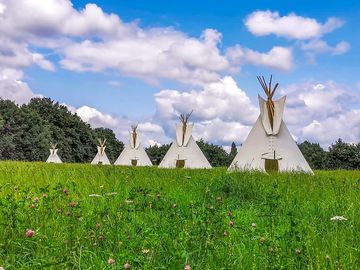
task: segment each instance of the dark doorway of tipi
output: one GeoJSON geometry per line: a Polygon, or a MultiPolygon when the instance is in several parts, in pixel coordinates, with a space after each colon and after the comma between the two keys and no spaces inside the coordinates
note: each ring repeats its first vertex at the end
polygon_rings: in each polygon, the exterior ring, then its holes
{"type": "Polygon", "coordinates": [[[180,159],[176,160],[176,168],[184,168],[185,166],[185,160],[178,160],[180,159]]]}

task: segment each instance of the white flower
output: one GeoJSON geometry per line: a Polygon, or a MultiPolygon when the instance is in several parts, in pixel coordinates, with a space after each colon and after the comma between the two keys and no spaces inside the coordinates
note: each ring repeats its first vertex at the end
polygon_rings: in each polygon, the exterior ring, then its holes
{"type": "Polygon", "coordinates": [[[106,193],[106,195],[111,196],[112,195],[116,195],[118,193],[116,192],[112,192],[110,193],[106,193]]]}
{"type": "Polygon", "coordinates": [[[89,194],[89,197],[101,197],[101,195],[97,194],[89,194]]]}
{"type": "Polygon", "coordinates": [[[335,216],[330,219],[330,220],[334,222],[341,221],[347,221],[347,218],[346,218],[342,216],[335,216]]]}
{"type": "Polygon", "coordinates": [[[125,200],[125,203],[130,204],[131,204],[135,201],[129,200],[125,200]]]}

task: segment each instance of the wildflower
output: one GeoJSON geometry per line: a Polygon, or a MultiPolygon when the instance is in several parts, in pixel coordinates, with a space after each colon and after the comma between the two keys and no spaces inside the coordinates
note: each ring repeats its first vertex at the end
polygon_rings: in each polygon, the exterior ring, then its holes
{"type": "Polygon", "coordinates": [[[269,247],[269,251],[270,253],[274,252],[274,251],[273,247],[269,247]]]}
{"type": "Polygon", "coordinates": [[[89,194],[89,197],[101,197],[101,195],[97,194],[89,194]]]}
{"type": "Polygon", "coordinates": [[[232,217],[233,215],[231,211],[229,209],[227,212],[227,216],[232,217]]]}
{"type": "Polygon", "coordinates": [[[31,208],[33,209],[37,207],[36,206],[35,204],[31,204],[30,207],[31,208]]]}
{"type": "Polygon", "coordinates": [[[25,235],[27,236],[25,237],[31,238],[35,235],[35,231],[31,229],[27,229],[25,235]]]}
{"type": "Polygon", "coordinates": [[[68,210],[65,214],[67,215],[65,216],[70,216],[71,214],[70,210],[69,212],[68,210]]]}
{"type": "Polygon", "coordinates": [[[189,264],[186,264],[184,268],[184,270],[191,270],[191,268],[189,264]]]}
{"type": "Polygon", "coordinates": [[[161,194],[159,193],[156,195],[156,199],[159,200],[160,200],[161,196],[161,194]]]}
{"type": "Polygon", "coordinates": [[[229,226],[232,226],[230,227],[234,226],[234,222],[232,221],[230,221],[229,224],[229,226]]]}
{"type": "Polygon", "coordinates": [[[124,269],[128,269],[126,270],[131,269],[131,266],[127,261],[124,265],[124,269]]]}
{"type": "Polygon", "coordinates": [[[110,196],[115,195],[118,193],[116,192],[112,192],[110,193],[106,193],[106,195],[110,196]]]}
{"type": "Polygon", "coordinates": [[[32,200],[36,203],[40,202],[39,201],[39,198],[37,197],[36,197],[32,200]]]}
{"type": "Polygon", "coordinates": [[[331,258],[329,255],[326,255],[325,258],[328,262],[331,258]]]}
{"type": "Polygon", "coordinates": [[[295,254],[299,256],[301,254],[301,250],[299,249],[295,249],[295,254]]]}
{"type": "Polygon", "coordinates": [[[257,226],[257,224],[255,223],[253,223],[251,224],[252,228],[256,228],[257,226]]]}
{"type": "Polygon", "coordinates": [[[98,237],[99,241],[103,241],[105,239],[103,235],[101,235],[98,237]]]}
{"type": "Polygon", "coordinates": [[[130,204],[131,204],[135,201],[131,200],[125,200],[125,203],[130,204]]]}
{"type": "Polygon", "coordinates": [[[69,194],[69,190],[65,188],[64,187],[63,192],[66,196],[67,195],[69,194]]]}
{"type": "Polygon", "coordinates": [[[210,210],[213,210],[214,208],[213,204],[212,206],[211,204],[209,207],[210,210]]]}
{"type": "Polygon", "coordinates": [[[343,216],[335,216],[330,219],[330,220],[334,222],[343,221],[348,221],[346,220],[348,219],[343,216]]]}
{"type": "Polygon", "coordinates": [[[175,204],[176,203],[172,204],[172,208],[176,208],[178,206],[175,204]]]}
{"type": "Polygon", "coordinates": [[[69,208],[70,207],[72,208],[76,206],[76,203],[74,202],[70,202],[69,204],[69,208]]]}
{"type": "Polygon", "coordinates": [[[219,196],[215,199],[218,201],[221,201],[222,199],[223,198],[219,196]]]}
{"type": "Polygon", "coordinates": [[[101,224],[99,223],[96,224],[96,229],[99,229],[101,226],[101,224]]]}
{"type": "Polygon", "coordinates": [[[266,240],[266,238],[264,237],[260,237],[259,240],[262,245],[266,240]]]}
{"type": "Polygon", "coordinates": [[[147,254],[150,252],[150,249],[144,249],[143,248],[142,253],[147,254]]]}
{"type": "Polygon", "coordinates": [[[44,198],[48,198],[48,194],[42,194],[43,199],[44,198]]]}
{"type": "Polygon", "coordinates": [[[108,264],[111,265],[115,264],[115,260],[113,258],[109,258],[108,260],[108,264]]]}
{"type": "Polygon", "coordinates": [[[225,230],[223,234],[225,237],[228,236],[228,234],[225,230]]]}

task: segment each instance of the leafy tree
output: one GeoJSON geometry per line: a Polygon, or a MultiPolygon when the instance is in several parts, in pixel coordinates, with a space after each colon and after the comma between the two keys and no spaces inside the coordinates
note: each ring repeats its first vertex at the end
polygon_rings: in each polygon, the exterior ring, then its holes
{"type": "Polygon", "coordinates": [[[111,163],[115,162],[116,159],[124,148],[124,144],[116,138],[116,136],[112,130],[108,128],[95,128],[94,131],[95,137],[98,138],[102,139],[106,139],[106,153],[111,163]]]}
{"type": "Polygon", "coordinates": [[[154,165],[159,165],[162,160],[169,149],[171,145],[172,144],[166,144],[159,146],[155,144],[146,148],[145,150],[149,157],[151,161],[154,165]]]}
{"type": "Polygon", "coordinates": [[[237,148],[235,142],[232,142],[231,147],[230,154],[229,152],[229,157],[227,165],[228,167],[234,159],[237,154],[237,148]]]}
{"type": "Polygon", "coordinates": [[[48,154],[48,150],[47,147],[50,136],[49,128],[46,121],[45,121],[35,112],[26,108],[20,108],[11,101],[0,100],[0,115],[2,124],[0,128],[0,158],[3,159],[22,160],[37,161],[44,160],[48,154]]]}
{"type": "Polygon", "coordinates": [[[33,98],[24,108],[30,109],[38,113],[42,118],[48,122],[51,136],[49,142],[57,143],[59,150],[59,154],[64,162],[90,162],[93,157],[96,153],[96,147],[94,133],[89,124],[84,123],[79,116],[70,112],[66,106],[61,105],[57,102],[52,101],[50,98],[33,98]]]}
{"type": "Polygon", "coordinates": [[[229,155],[227,153],[222,147],[206,142],[202,139],[200,139],[197,143],[200,148],[201,149],[205,156],[213,167],[224,167],[228,166],[229,159],[229,155]]]}
{"type": "Polygon", "coordinates": [[[311,143],[307,141],[304,141],[304,142],[298,145],[302,153],[312,169],[326,169],[327,165],[327,152],[317,143],[311,143]]]}
{"type": "Polygon", "coordinates": [[[360,169],[360,148],[359,144],[351,144],[343,142],[340,138],[336,142],[329,147],[328,160],[328,169],[360,169]]]}

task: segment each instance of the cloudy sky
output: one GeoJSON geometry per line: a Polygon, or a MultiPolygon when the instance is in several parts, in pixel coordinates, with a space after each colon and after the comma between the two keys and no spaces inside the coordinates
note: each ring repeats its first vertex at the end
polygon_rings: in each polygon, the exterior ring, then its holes
{"type": "Polygon", "coordinates": [[[201,1],[93,0],[0,0],[0,97],[22,104],[37,95],[47,96],[66,105],[94,127],[101,126],[112,128],[120,139],[125,140],[130,124],[137,123],[144,134],[144,144],[168,143],[174,135],[174,126],[179,114],[194,110],[192,120],[196,123],[194,136],[225,146],[234,141],[239,144],[245,139],[258,115],[257,95],[263,93],[256,80],[257,75],[272,76],[281,84],[276,97],[287,95],[285,121],[294,137],[299,142],[306,140],[317,142],[326,147],[340,137],[349,142],[360,142],[360,3],[356,1],[301,1],[301,5],[295,5],[293,1],[201,1]]]}

